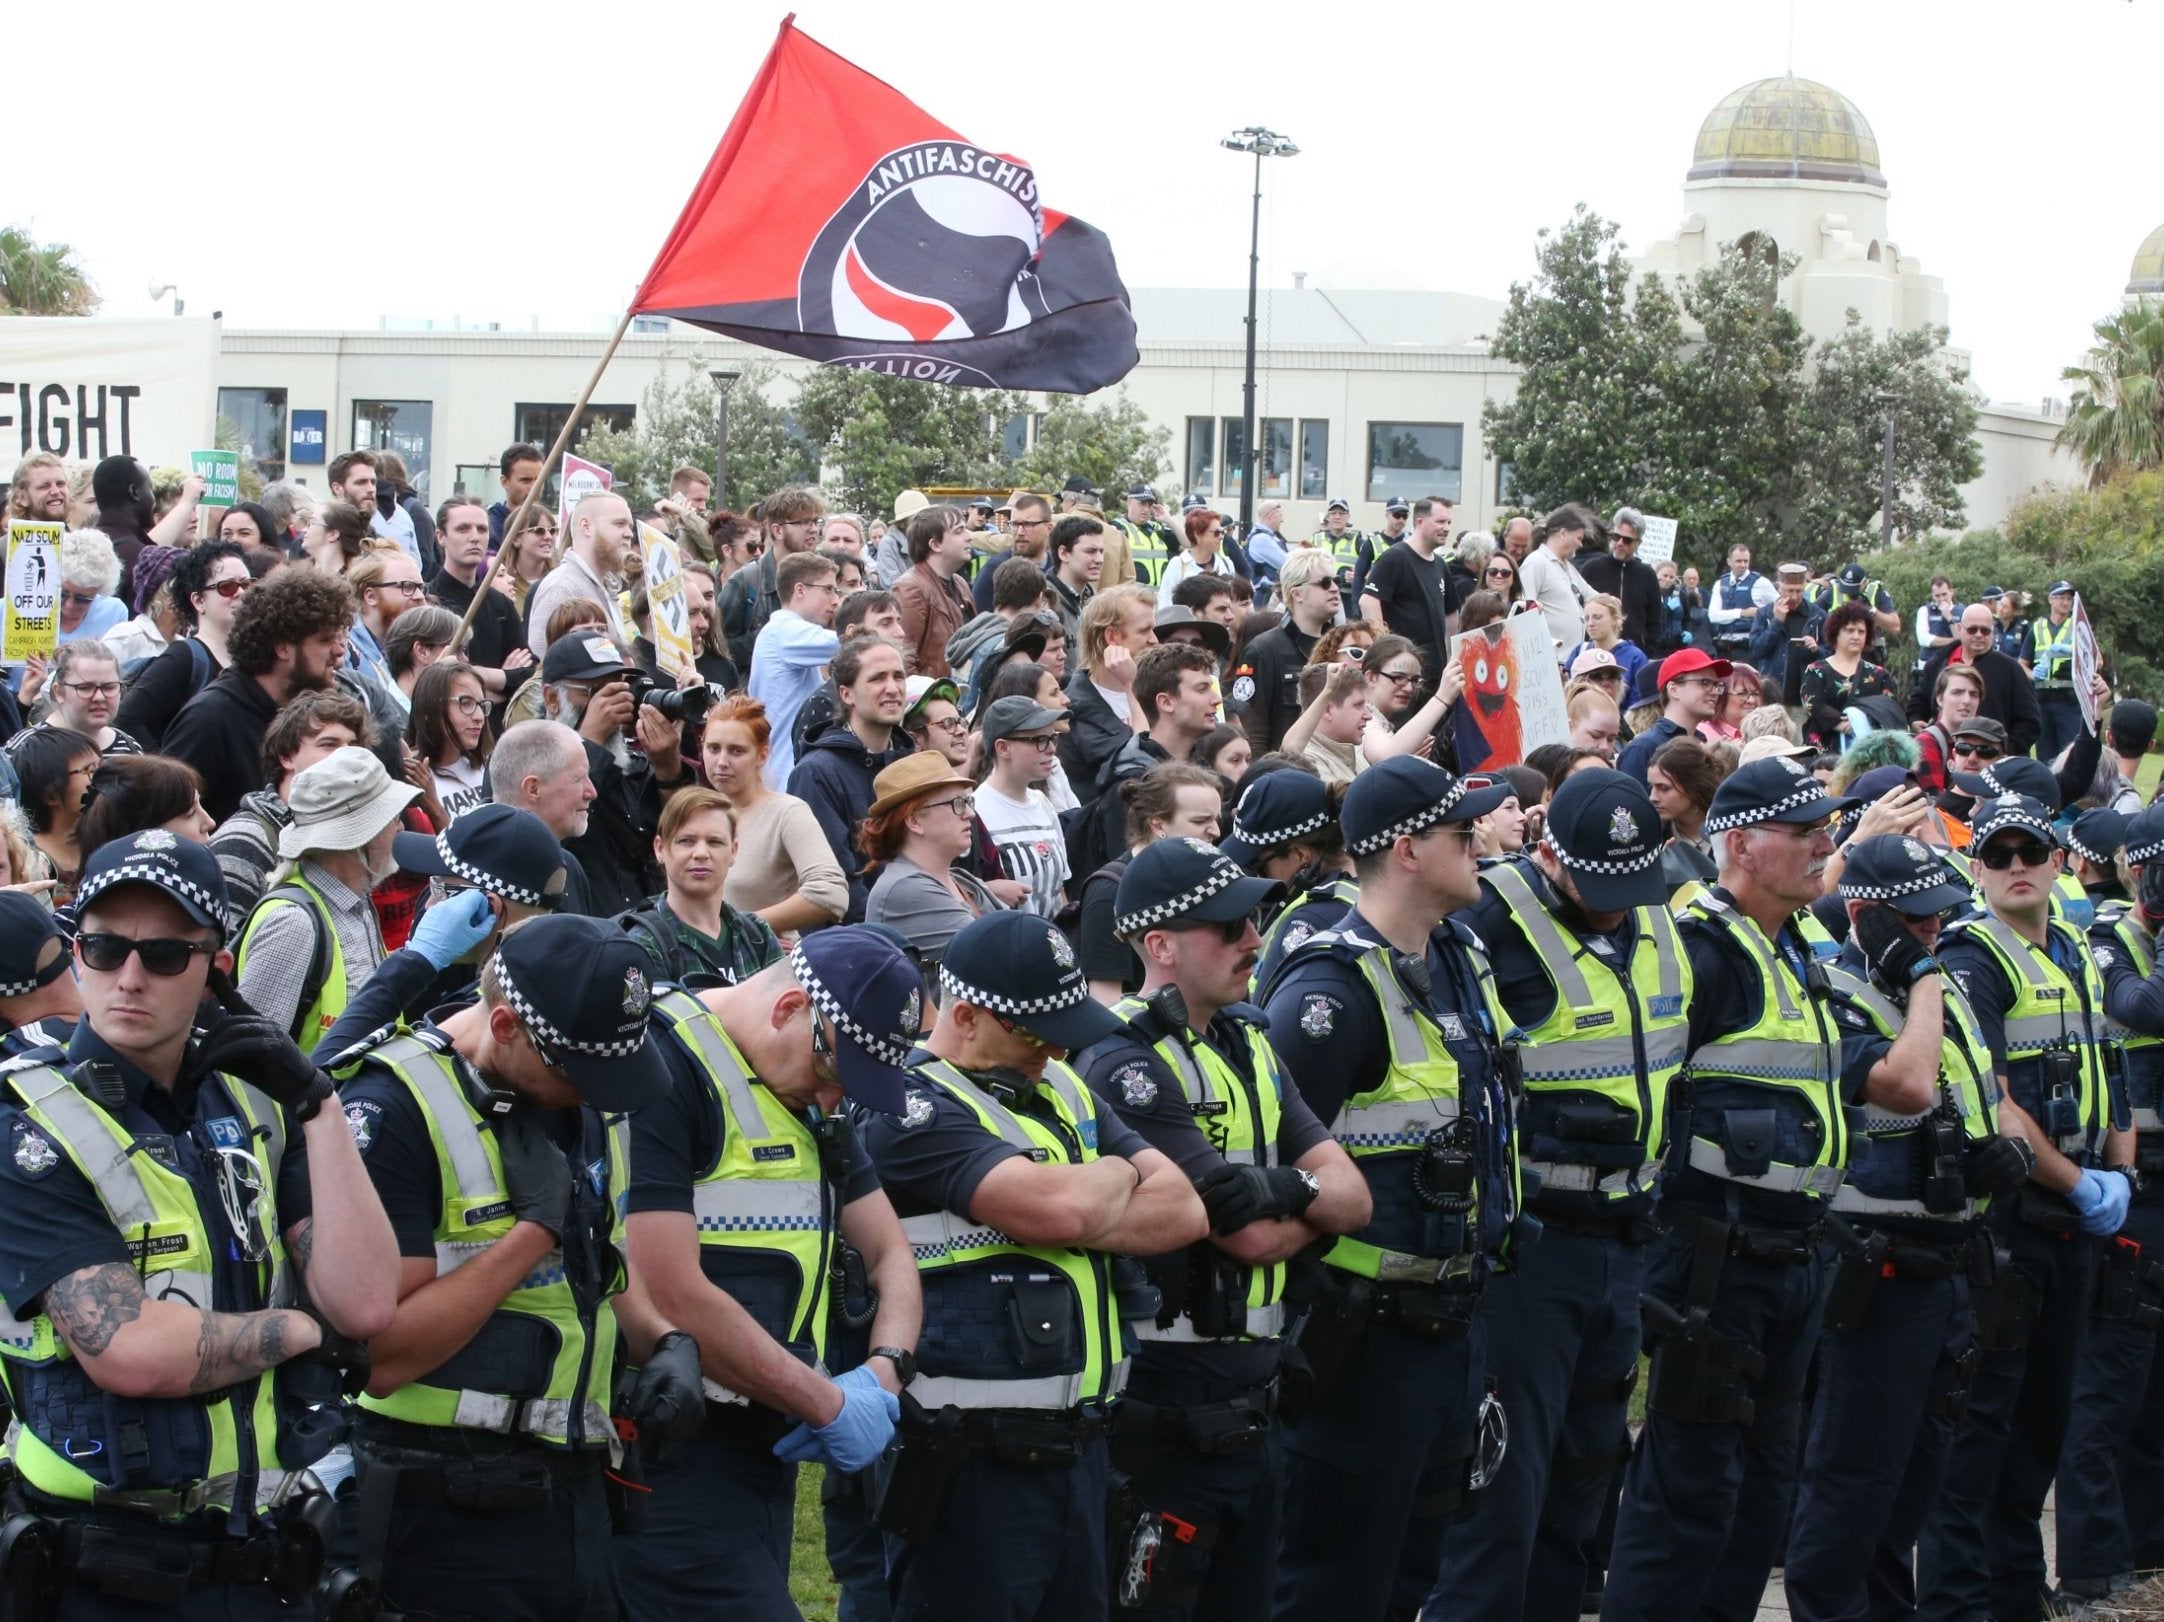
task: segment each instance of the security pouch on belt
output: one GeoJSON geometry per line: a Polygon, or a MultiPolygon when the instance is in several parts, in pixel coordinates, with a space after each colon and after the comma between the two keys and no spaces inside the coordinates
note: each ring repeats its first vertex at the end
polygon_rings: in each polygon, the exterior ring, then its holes
{"type": "Polygon", "coordinates": [[[1823,1318],[1825,1329],[1848,1332],[1859,1327],[1867,1314],[1870,1300],[1887,1271],[1886,1260],[1892,1241],[1883,1231],[1861,1236],[1845,1222],[1828,1215],[1827,1230],[1839,1259],[1827,1292],[1823,1318]]]}
{"type": "Polygon", "coordinates": [[[2082,1147],[2083,1127],[2079,1093],[2081,1063],[2078,1055],[2068,1049],[2055,1047],[2044,1050],[2039,1057],[2044,1092],[2042,1114],[2044,1131],[2064,1153],[2082,1147]]]}
{"type": "Polygon", "coordinates": [[[1976,1318],[1975,1344],[1985,1353],[2019,1350],[2028,1342],[2040,1298],[2028,1277],[2012,1265],[2010,1250],[1994,1243],[1988,1233],[1979,1236],[1970,1271],[1971,1296],[1976,1318]]]}
{"type": "Polygon", "coordinates": [[[1679,1422],[1749,1425],[1756,1419],[1751,1389],[1766,1369],[1764,1353],[1713,1328],[1710,1318],[1730,1240],[1729,1225],[1717,1219],[1700,1219],[1683,1312],[1652,1296],[1640,1296],[1647,1339],[1652,1346],[1647,1412],[1679,1422]]]}
{"type": "Polygon", "coordinates": [[[1374,1280],[1325,1267],[1311,1306],[1298,1324],[1286,1361],[1287,1384],[1285,1408],[1291,1418],[1324,1402],[1354,1358],[1376,1315],[1380,1286],[1374,1280]]]}
{"type": "Polygon", "coordinates": [[[1164,1407],[1123,1396],[1111,1420],[1111,1445],[1116,1463],[1131,1470],[1145,1468],[1150,1456],[1169,1444],[1208,1457],[1229,1457],[1251,1452],[1265,1445],[1278,1401],[1275,1385],[1229,1400],[1186,1407],[1164,1407]]]}
{"type": "Polygon", "coordinates": [[[1202,1579],[1207,1570],[1207,1554],[1217,1541],[1219,1526],[1190,1522],[1168,1511],[1150,1509],[1140,1501],[1130,1477],[1115,1470],[1109,1482],[1107,1523],[1110,1547],[1111,1587],[1115,1603],[1122,1610],[1192,1609],[1200,1597],[1202,1579]]]}
{"type": "Polygon", "coordinates": [[[963,1411],[950,1406],[930,1413],[905,1392],[901,1397],[902,1421],[895,1440],[869,1470],[868,1502],[873,1525],[912,1543],[921,1542],[932,1534],[946,1498],[972,1449],[962,1432],[963,1411]]]}
{"type": "Polygon", "coordinates": [[[2098,1272],[2095,1311],[2100,1320],[2128,1323],[2139,1332],[2154,1333],[2164,1317],[2164,1264],[2148,1259],[2138,1242],[2119,1234],[2108,1244],[2098,1272]]]}

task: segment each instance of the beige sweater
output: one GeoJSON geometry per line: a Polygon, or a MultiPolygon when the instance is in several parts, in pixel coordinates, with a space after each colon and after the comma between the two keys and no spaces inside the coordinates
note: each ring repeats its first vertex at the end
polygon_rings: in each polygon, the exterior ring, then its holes
{"type": "Polygon", "coordinates": [[[848,884],[812,811],[800,798],[781,792],[769,792],[750,813],[738,814],[738,853],[724,887],[724,901],[744,911],[759,911],[801,894],[839,921],[848,912],[848,884]]]}

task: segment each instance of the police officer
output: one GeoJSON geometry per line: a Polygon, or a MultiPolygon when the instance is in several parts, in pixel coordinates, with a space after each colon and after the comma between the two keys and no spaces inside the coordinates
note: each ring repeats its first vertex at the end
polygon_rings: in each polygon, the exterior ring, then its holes
{"type": "Polygon", "coordinates": [[[1111,1525],[1116,1607],[1166,1617],[1266,1617],[1275,1590],[1282,1460],[1276,1424],[1288,1264],[1320,1241],[1365,1225],[1372,1211],[1366,1185],[1341,1148],[1283,1080],[1258,1010],[1245,1001],[1259,943],[1252,915],[1276,890],[1201,841],[1169,837],[1143,848],[1120,880],[1114,922],[1145,967],[1141,991],[1114,1008],[1130,1025],[1077,1057],[1096,1099],[1194,1181],[1212,1218],[1211,1236],[1148,1264],[1161,1301],[1154,1316],[1135,1323],[1141,1344],[1114,1422],[1111,1462],[1132,1481],[1138,1511],[1111,1525]]]}
{"type": "Polygon", "coordinates": [[[1997,1248],[1997,1278],[1978,1306],[1982,1350],[1965,1418],[1949,1455],[1946,1482],[1919,1543],[1919,1615],[1946,1622],[1982,1615],[2035,1613],[2047,1578],[2038,1521],[2058,1457],[2103,1242],[2120,1229],[2132,1194],[2134,1142],[2107,1071],[2104,993],[2097,965],[2082,934],[2051,916],[2049,897],[2061,863],[2050,813],[2042,803],[2011,794],[1978,807],[1971,846],[1985,911],[1951,929],[1938,950],[1975,1010],[2001,1088],[2000,1119],[2026,1131],[2038,1165],[2015,1197],[1994,1204],[1987,1226],[1997,1248]]]}
{"type": "Polygon", "coordinates": [[[2076,593],[2071,581],[2054,581],[2047,591],[2048,615],[2031,623],[2029,659],[2043,730],[2036,746],[2038,758],[2049,761],[2084,732],[2075,680],[2073,661],[2075,622],[2072,616],[2076,593]]]}
{"type": "Polygon", "coordinates": [[[1716,790],[1703,829],[1715,841],[1719,883],[1691,900],[1679,928],[1694,978],[1688,1033],[1692,1116],[1672,1144],[1660,1202],[1666,1230],[1649,1257],[1645,1314],[1653,1351],[1644,1429],[1626,1475],[1601,1615],[1615,1622],[1751,1613],[1777,1554],[1796,1470],[1802,1392],[1818,1326],[1824,1277],[1815,1240],[1829,1200],[1842,1181],[1847,1132],[1839,1085],[1839,1038],[1799,915],[1817,894],[1832,847],[1831,822],[1850,802],[1831,798],[1795,760],[1771,757],[1737,769],[1716,790]]]}
{"type": "Polygon", "coordinates": [[[357,1159],[331,1085],[278,1026],[238,1002],[223,941],[226,894],[216,861],[204,847],[157,828],[105,844],[90,857],[78,895],[74,953],[86,1012],[66,1048],[10,1062],[0,1112],[0,1289],[12,1318],[0,1325],[0,1371],[16,1420],[7,1433],[9,1523],[0,1532],[0,1584],[11,1616],[272,1618],[317,1589],[330,1527],[329,1503],[306,1470],[333,1444],[336,1426],[315,1410],[368,1377],[364,1339],[390,1322],[397,1272],[389,1227],[357,1159]]]}
{"type": "Polygon", "coordinates": [[[1223,853],[1241,866],[1281,886],[1281,904],[1264,911],[1261,954],[1255,967],[1254,985],[1265,985],[1287,952],[1312,935],[1334,927],[1358,899],[1358,886],[1337,817],[1344,790],[1324,785],[1312,772],[1280,769],[1249,782],[1235,810],[1231,831],[1219,844],[1223,853]]]}
{"type": "Polygon", "coordinates": [[[1383,551],[1403,538],[1407,530],[1411,505],[1402,497],[1391,497],[1385,504],[1385,521],[1382,529],[1373,536],[1360,535],[1355,544],[1355,565],[1352,586],[1352,602],[1358,605],[1370,569],[1383,551]]]}
{"type": "Polygon", "coordinates": [[[1493,1457],[1479,1457],[1487,1368],[1477,1307],[1517,1214],[1516,1162],[1488,961],[1473,934],[1447,917],[1479,896],[1473,824],[1511,793],[1506,784],[1475,790],[1432,763],[1405,756],[1371,766],[1345,794],[1344,837],[1358,867],[1361,901],[1338,925],[1292,950],[1265,995],[1271,1041],[1302,1098],[1364,1173],[1373,1201],[1372,1221],[1325,1252],[1324,1276],[1297,1334],[1313,1387],[1287,1431],[1287,1482],[1276,1618],[1410,1617],[1436,1577],[1445,1520],[1493,1457]]]}
{"type": "Polygon", "coordinates": [[[916,1254],[925,1308],[916,1379],[903,1405],[903,1445],[882,1468],[877,1518],[888,1531],[895,1622],[1052,1622],[1106,1615],[1107,1406],[1124,1384],[1127,1363],[1112,1270],[1120,1255],[1155,1256],[1196,1242],[1209,1228],[1203,1205],[1179,1167],[1097,1106],[1064,1057],[1114,1033],[1118,1018],[1090,998],[1068,942],[1041,917],[999,911],[968,924],[952,938],[941,961],[937,1024],[911,1058],[911,1088],[899,1119],[859,1110],[856,1124],[916,1254]]]}
{"type": "Polygon", "coordinates": [[[639,1369],[619,1403],[645,1458],[666,1460],[702,1419],[697,1342],[658,1311],[624,1260],[620,1199],[628,1184],[629,1113],[668,1092],[668,1068],[649,1034],[648,958],[608,921],[558,914],[509,928],[481,973],[478,1000],[341,1059],[348,1125],[389,1217],[402,1261],[396,1318],[373,1342],[374,1375],[354,1421],[356,1538],[363,1575],[379,1578],[388,1608],[439,1618],[581,1618],[605,1591],[611,1518],[604,1474],[622,1453],[609,1402],[620,1347],[639,1369]]]}
{"type": "MultiPolygon", "coordinates": [[[[2152,1565],[2164,1541],[2164,1361],[2155,1357],[2163,1271],[2154,1260],[2164,1249],[2164,1118],[2159,1115],[2160,1087],[2164,1087],[2164,975],[2158,974],[2155,935],[2164,904],[2164,806],[2140,811],[2127,827],[2124,853],[2139,896],[2102,906],[2089,933],[2092,954],[2103,977],[2106,1015],[2121,1052],[2139,1179],[2122,1229],[2105,1253],[2105,1277],[2096,1294],[2097,1310],[2077,1366],[2069,1423],[2059,1463],[2057,1567],[2062,1591],[2076,1599],[2104,1600],[2134,1572],[2152,1565]]],[[[2091,811],[2075,824],[2076,829],[2108,812],[2091,811]]]]}
{"type": "Polygon", "coordinates": [[[868,1468],[891,1439],[900,1390],[914,1370],[921,1301],[913,1254],[839,1103],[897,1116],[905,1105],[903,1064],[917,1036],[922,1001],[920,972],[890,940],[862,926],[812,932],[787,958],[734,987],[660,993],[653,1010],[671,1073],[669,1091],[634,1117],[627,1227],[632,1263],[661,1311],[699,1340],[707,1383],[704,1427],[679,1462],[649,1472],[645,1529],[613,1546],[618,1597],[632,1615],[795,1620],[788,1588],[797,1462],[811,1457],[842,1473],[868,1468]],[[869,1359],[833,1379],[826,1374],[826,1334],[840,1240],[862,1255],[876,1304],[869,1359]]]}
{"type": "Polygon", "coordinates": [[[42,1048],[65,1045],[72,1037],[83,1008],[81,993],[73,973],[69,939],[54,914],[27,893],[0,890],[0,1032],[0,1056],[11,1057],[42,1048]]]}
{"type": "MultiPolygon", "coordinates": [[[[1161,575],[1166,562],[1183,547],[1171,528],[1157,516],[1158,494],[1147,484],[1137,484],[1125,493],[1125,516],[1109,518],[1107,524],[1121,534],[1134,561],[1134,577],[1154,585],[1161,575]]],[[[1115,584],[1108,571],[1101,584],[1115,584]]]]}
{"type": "Polygon", "coordinates": [[[1578,771],[1555,792],[1540,845],[1483,870],[1480,901],[1465,920],[1490,949],[1501,1006],[1523,1042],[1522,1154],[1540,1179],[1526,1197],[1543,1233],[1493,1285],[1484,1304],[1489,1369],[1510,1421],[1510,1444],[1497,1479],[1474,1498],[1469,1520],[1450,1531],[1429,1610],[1455,1618],[1574,1619],[1586,1581],[1584,1547],[1599,1522],[1609,1480],[1628,1452],[1628,1399],[1635,1385],[1640,1341],[1639,1300],[1662,1156],[1668,1143],[1669,1097],[1683,1062],[1692,974],[1666,906],[1661,820],[1644,788],[1619,771],[1578,771]]]}
{"type": "Polygon", "coordinates": [[[2124,908],[2129,899],[2120,879],[2115,860],[2123,847],[2131,816],[2107,807],[2095,807],[2078,814],[2062,833],[2071,871],[2082,889],[2090,912],[2086,925],[2081,917],[2069,911],[2066,919],[2081,928],[2094,923],[2105,906],[2124,908]]]}
{"type": "Polygon", "coordinates": [[[1789,1611],[1806,1622],[1914,1614],[1914,1543],[1938,1489],[1976,1355],[1965,1265],[1986,1199],[2018,1191],[2035,1162],[2025,1136],[1998,1135],[1993,1059],[1965,997],[1933,955],[1945,915],[1968,907],[1969,891],[1934,851],[1915,839],[1888,834],[1852,842],[1838,888],[1850,922],[1848,945],[1828,972],[1834,1016],[1842,1031],[1842,1094],[1863,1116],[1833,1209],[1847,1224],[1832,1265],[1816,1389],[1783,1574],[1789,1611]]]}
{"type": "Polygon", "coordinates": [[[1344,615],[1349,618],[1358,615],[1358,598],[1352,587],[1353,573],[1358,565],[1362,546],[1372,546],[1365,535],[1352,527],[1350,503],[1344,498],[1338,497],[1327,501],[1321,528],[1310,538],[1309,544],[1330,556],[1333,573],[1340,590],[1344,615]]]}

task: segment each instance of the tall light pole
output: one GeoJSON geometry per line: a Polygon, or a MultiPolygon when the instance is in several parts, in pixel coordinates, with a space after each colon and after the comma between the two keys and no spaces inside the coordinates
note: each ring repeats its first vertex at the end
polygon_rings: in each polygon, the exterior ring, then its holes
{"type": "Polygon", "coordinates": [[[726,509],[728,505],[726,482],[729,395],[732,386],[741,374],[737,371],[716,368],[709,371],[715,387],[716,400],[717,434],[714,499],[717,509],[726,509]]]}
{"type": "Polygon", "coordinates": [[[1257,308],[1259,273],[1259,223],[1263,158],[1296,156],[1300,149],[1292,140],[1260,126],[1249,126],[1222,139],[1221,147],[1254,155],[1255,162],[1244,374],[1240,530],[1243,539],[1252,529],[1260,448],[1257,441],[1256,391],[1257,308]]]}

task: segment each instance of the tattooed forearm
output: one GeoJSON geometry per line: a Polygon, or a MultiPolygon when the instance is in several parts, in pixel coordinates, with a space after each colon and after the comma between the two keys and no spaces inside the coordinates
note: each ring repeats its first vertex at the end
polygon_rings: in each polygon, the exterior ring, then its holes
{"type": "Polygon", "coordinates": [[[285,1240],[285,1247],[288,1258],[295,1270],[305,1277],[312,1254],[313,1238],[313,1217],[300,1220],[288,1233],[285,1240]]]}
{"type": "Polygon", "coordinates": [[[66,1343],[79,1356],[96,1357],[106,1352],[121,1329],[139,1317],[147,1300],[141,1280],[128,1265],[115,1262],[80,1270],[52,1283],[44,1293],[44,1312],[66,1343]]]}
{"type": "Polygon", "coordinates": [[[275,1308],[269,1311],[241,1314],[204,1312],[197,1348],[197,1368],[190,1382],[190,1392],[200,1393],[218,1390],[255,1376],[283,1362],[291,1355],[288,1329],[300,1315],[275,1308]]]}

